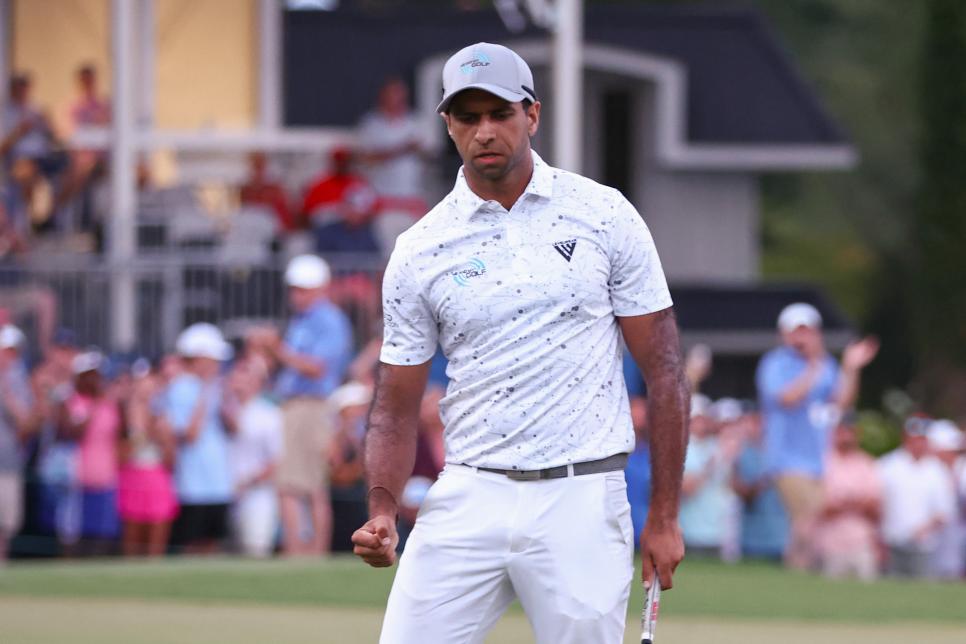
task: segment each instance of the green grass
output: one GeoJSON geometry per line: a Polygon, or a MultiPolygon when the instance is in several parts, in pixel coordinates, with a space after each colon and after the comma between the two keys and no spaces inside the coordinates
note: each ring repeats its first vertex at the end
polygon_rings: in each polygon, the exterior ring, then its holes
{"type": "MultiPolygon", "coordinates": [[[[378,608],[384,605],[392,579],[391,571],[371,569],[354,560],[338,558],[327,562],[303,561],[243,561],[231,559],[202,560],[178,559],[144,563],[123,561],[15,563],[0,571],[0,596],[158,599],[210,603],[248,602],[279,605],[346,605],[378,608]]],[[[966,623],[966,584],[945,584],[884,580],[871,584],[829,581],[813,575],[791,573],[769,566],[748,564],[733,566],[710,562],[686,561],[675,576],[675,589],[662,598],[662,612],[667,615],[714,617],[738,619],[876,623],[904,621],[966,623]]],[[[636,613],[640,604],[640,590],[636,584],[628,611],[636,613]]]]}

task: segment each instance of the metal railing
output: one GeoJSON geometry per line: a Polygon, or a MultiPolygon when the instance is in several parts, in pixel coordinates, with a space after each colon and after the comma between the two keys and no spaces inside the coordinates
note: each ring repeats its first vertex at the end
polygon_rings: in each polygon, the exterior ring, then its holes
{"type": "MultiPolygon", "coordinates": [[[[229,339],[240,340],[247,329],[256,324],[282,324],[289,315],[286,293],[282,278],[286,261],[277,254],[248,263],[239,257],[224,257],[203,248],[141,257],[125,265],[115,265],[94,255],[34,255],[19,265],[0,265],[0,309],[6,312],[6,319],[22,327],[29,337],[32,356],[49,339],[54,328],[63,327],[73,331],[79,343],[96,345],[112,352],[123,348],[112,346],[112,279],[122,272],[133,278],[135,284],[137,337],[134,354],[156,357],[172,349],[178,333],[189,324],[201,321],[217,324],[229,339]]],[[[380,285],[385,259],[377,254],[340,254],[326,257],[334,271],[330,297],[346,312],[352,323],[358,347],[380,330],[380,285]]]]}

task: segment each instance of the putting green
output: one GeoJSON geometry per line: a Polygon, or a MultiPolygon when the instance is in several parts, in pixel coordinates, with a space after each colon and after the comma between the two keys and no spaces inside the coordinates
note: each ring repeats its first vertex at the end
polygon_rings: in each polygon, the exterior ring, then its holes
{"type": "MultiPolygon", "coordinates": [[[[284,606],[257,603],[183,602],[164,600],[88,599],[7,596],[0,599],[0,620],[3,642],[34,644],[69,641],[73,644],[192,644],[284,642],[288,644],[347,644],[377,642],[382,611],[373,608],[284,606]]],[[[886,625],[714,619],[694,617],[662,619],[658,632],[660,644],[711,642],[718,644],[815,644],[878,644],[884,641],[907,641],[919,644],[951,644],[963,641],[961,626],[896,623],[886,625]]],[[[525,616],[512,610],[501,620],[487,641],[492,644],[529,644],[533,642],[525,616]]],[[[639,635],[631,622],[624,642],[637,644],[639,635]]]]}

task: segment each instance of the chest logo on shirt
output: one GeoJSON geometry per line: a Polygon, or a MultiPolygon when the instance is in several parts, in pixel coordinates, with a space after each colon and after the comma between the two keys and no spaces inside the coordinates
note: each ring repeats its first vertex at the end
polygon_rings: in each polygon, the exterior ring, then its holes
{"type": "Polygon", "coordinates": [[[575,238],[570,240],[555,242],[553,246],[568,263],[570,262],[573,256],[577,242],[575,238]]]}
{"type": "Polygon", "coordinates": [[[451,273],[455,282],[460,286],[467,286],[470,279],[484,275],[486,272],[486,268],[484,262],[477,258],[473,258],[465,265],[461,268],[456,270],[451,273]]]}

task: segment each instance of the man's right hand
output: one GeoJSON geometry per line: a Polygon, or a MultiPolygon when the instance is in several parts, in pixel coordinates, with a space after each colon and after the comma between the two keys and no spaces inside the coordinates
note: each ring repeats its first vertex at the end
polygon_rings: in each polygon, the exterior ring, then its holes
{"type": "Polygon", "coordinates": [[[377,515],[352,534],[353,552],[364,560],[369,565],[375,567],[387,567],[395,564],[396,554],[396,549],[399,539],[394,519],[385,515],[377,515]]]}

